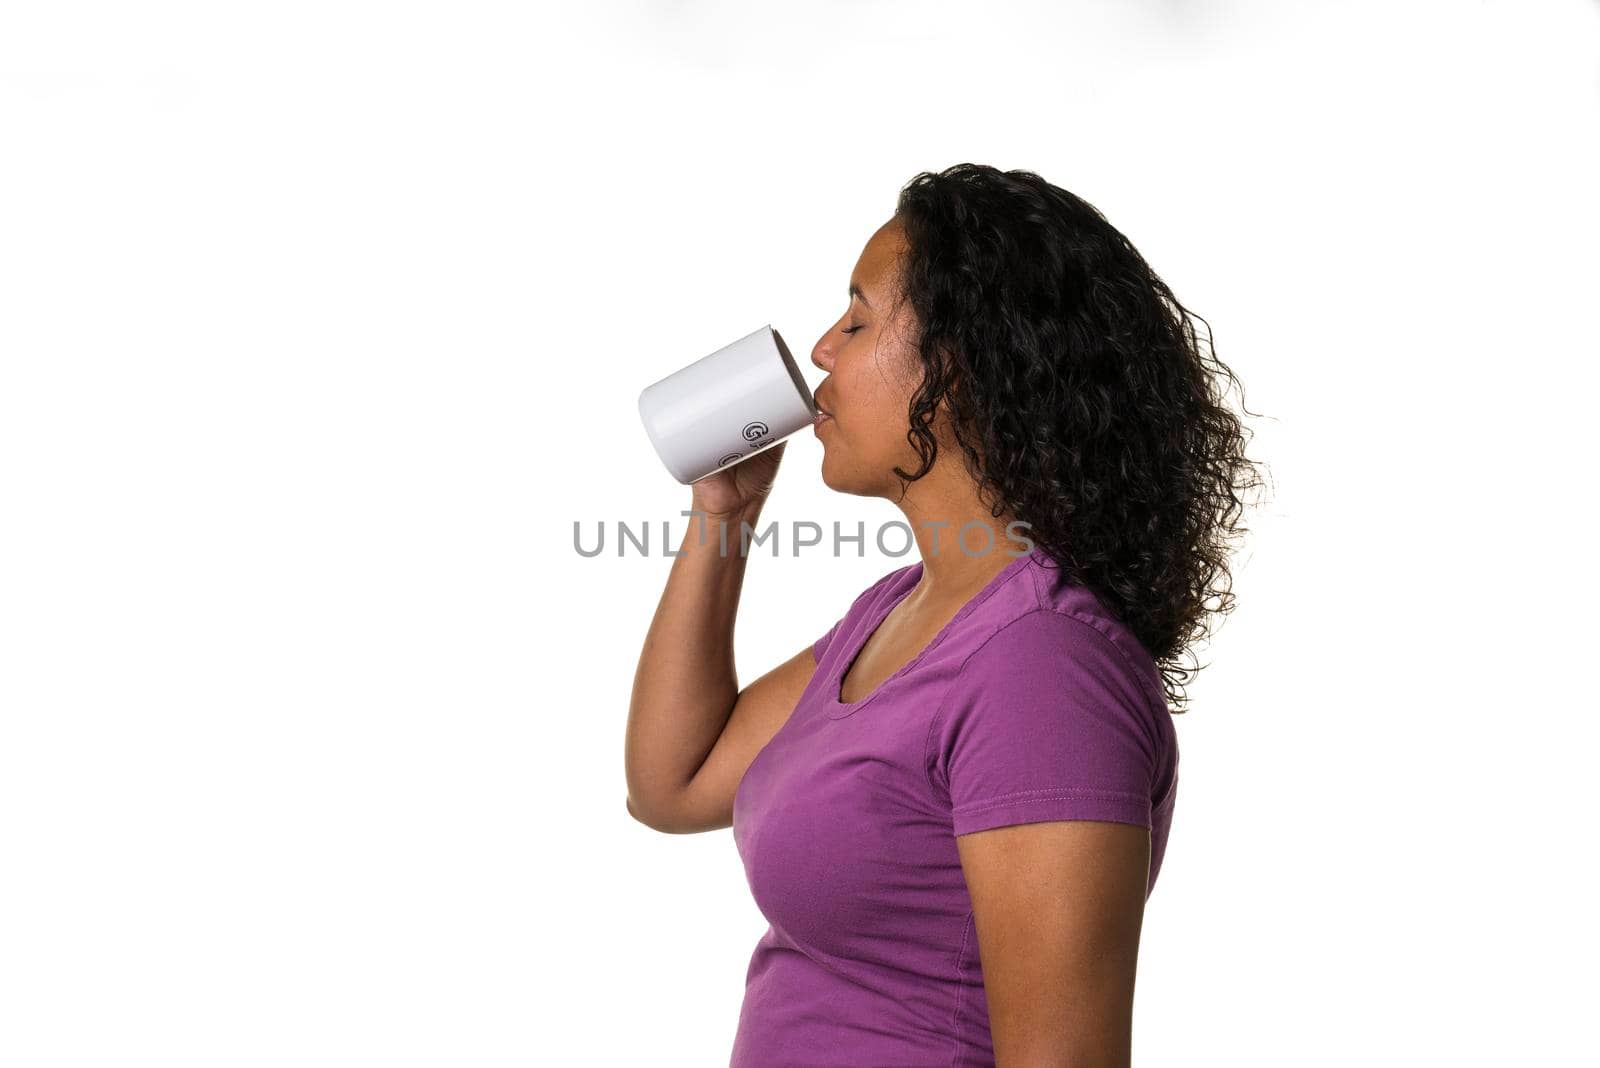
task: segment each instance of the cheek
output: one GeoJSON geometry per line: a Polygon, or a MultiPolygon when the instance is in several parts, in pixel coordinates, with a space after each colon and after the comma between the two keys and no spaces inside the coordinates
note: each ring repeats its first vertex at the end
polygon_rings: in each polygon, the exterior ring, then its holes
{"type": "Polygon", "coordinates": [[[909,447],[906,440],[910,399],[916,387],[903,356],[894,357],[880,345],[848,368],[836,368],[834,440],[849,447],[853,454],[877,456],[897,463],[909,447]]]}
{"type": "Polygon", "coordinates": [[[903,441],[908,424],[910,398],[892,387],[890,383],[879,380],[862,398],[862,403],[856,406],[855,431],[861,436],[891,448],[903,441]]]}
{"type": "Polygon", "coordinates": [[[853,406],[842,420],[837,420],[833,432],[826,441],[839,457],[864,470],[881,470],[904,462],[909,449],[905,435],[906,421],[905,411],[892,399],[875,399],[872,403],[853,406]]]}

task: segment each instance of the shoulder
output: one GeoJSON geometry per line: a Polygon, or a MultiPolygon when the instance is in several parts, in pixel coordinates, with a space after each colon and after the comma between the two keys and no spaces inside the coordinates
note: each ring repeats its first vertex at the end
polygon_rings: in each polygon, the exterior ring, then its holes
{"type": "Polygon", "coordinates": [[[1111,619],[1050,604],[1040,604],[1009,614],[989,626],[964,657],[944,704],[950,705],[972,695],[993,694],[997,689],[1043,702],[1059,699],[1066,692],[1102,691],[1127,705],[1131,711],[1153,712],[1160,678],[1153,664],[1127,631],[1111,619]]]}
{"type": "Polygon", "coordinates": [[[925,758],[930,781],[952,807],[958,834],[1007,823],[1070,818],[1111,819],[1151,826],[1151,814],[1175,773],[1176,746],[1165,701],[1156,706],[1148,677],[1123,650],[1114,630],[1094,615],[1079,615],[1048,604],[1031,607],[1002,622],[966,657],[929,725],[925,758]]]}
{"type": "Polygon", "coordinates": [[[985,609],[984,618],[968,637],[947,704],[970,703],[974,694],[1004,689],[1016,703],[1072,704],[1078,708],[1115,705],[1126,720],[1140,723],[1152,749],[1159,748],[1171,724],[1159,666],[1130,628],[1089,588],[1037,547],[1029,553],[1026,562],[985,609]]]}
{"type": "Polygon", "coordinates": [[[962,660],[957,679],[981,675],[1010,659],[1015,666],[1025,654],[1045,662],[1072,662],[1087,670],[1118,673],[1138,693],[1131,698],[1148,702],[1153,711],[1168,711],[1159,667],[1133,632],[1111,612],[1094,592],[1073,577],[1041,551],[1035,549],[975,615],[957,651],[962,660]]]}

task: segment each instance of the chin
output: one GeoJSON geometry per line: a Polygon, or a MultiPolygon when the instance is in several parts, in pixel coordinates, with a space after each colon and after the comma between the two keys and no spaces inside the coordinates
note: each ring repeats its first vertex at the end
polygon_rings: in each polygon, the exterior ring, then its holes
{"type": "Polygon", "coordinates": [[[836,475],[830,475],[830,466],[828,460],[828,454],[825,448],[819,470],[822,480],[827,487],[839,492],[841,488],[837,481],[836,475]]]}
{"type": "Polygon", "coordinates": [[[822,480],[827,487],[836,492],[859,496],[877,496],[881,495],[865,480],[853,476],[849,473],[841,473],[836,467],[831,469],[825,455],[821,470],[822,480]]]}
{"type": "Polygon", "coordinates": [[[828,449],[825,445],[820,470],[822,480],[828,488],[837,492],[848,493],[855,492],[842,470],[843,466],[834,450],[828,449]]]}

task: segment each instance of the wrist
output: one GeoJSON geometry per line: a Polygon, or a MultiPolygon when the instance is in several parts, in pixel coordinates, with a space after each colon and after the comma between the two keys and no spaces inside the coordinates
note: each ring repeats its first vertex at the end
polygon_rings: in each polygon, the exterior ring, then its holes
{"type": "Polygon", "coordinates": [[[714,523],[720,521],[735,525],[741,521],[754,523],[759,516],[764,504],[764,498],[740,504],[730,509],[719,510],[708,507],[698,500],[692,501],[691,510],[704,516],[707,521],[714,523]]]}
{"type": "Polygon", "coordinates": [[[689,520],[691,526],[685,537],[698,543],[717,547],[717,551],[724,556],[743,555],[747,529],[754,537],[758,527],[758,518],[762,507],[756,502],[725,511],[710,510],[694,503],[689,520]]]}

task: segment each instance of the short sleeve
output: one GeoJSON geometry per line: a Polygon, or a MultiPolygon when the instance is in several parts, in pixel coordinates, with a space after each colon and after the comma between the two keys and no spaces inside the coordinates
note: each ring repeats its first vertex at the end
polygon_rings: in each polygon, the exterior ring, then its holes
{"type": "Polygon", "coordinates": [[[1162,744],[1147,683],[1132,658],[1093,623],[1050,609],[1036,609],[1006,624],[966,660],[930,727],[930,778],[948,793],[956,836],[1006,825],[1053,820],[1103,820],[1152,827],[1153,790],[1161,774],[1162,744]]]}

